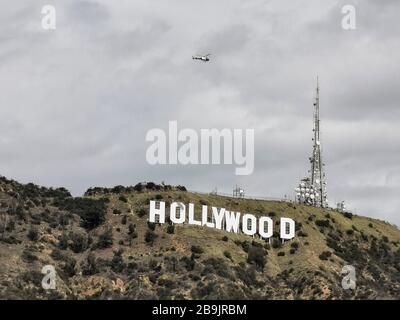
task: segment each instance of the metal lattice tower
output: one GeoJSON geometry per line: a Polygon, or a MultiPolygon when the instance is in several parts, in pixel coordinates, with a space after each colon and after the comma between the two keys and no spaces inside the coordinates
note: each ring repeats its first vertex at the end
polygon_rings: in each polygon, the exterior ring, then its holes
{"type": "Polygon", "coordinates": [[[244,189],[236,185],[234,189],[233,190],[233,197],[238,198],[244,198],[245,195],[244,190],[244,189]]]}
{"type": "Polygon", "coordinates": [[[326,182],[324,167],[325,166],[322,160],[322,150],[320,136],[320,115],[319,111],[320,107],[319,88],[318,77],[317,82],[316,96],[314,106],[313,150],[312,155],[309,159],[311,164],[310,177],[302,179],[302,180],[298,188],[296,188],[298,202],[320,207],[327,207],[328,205],[327,201],[326,182]]]}

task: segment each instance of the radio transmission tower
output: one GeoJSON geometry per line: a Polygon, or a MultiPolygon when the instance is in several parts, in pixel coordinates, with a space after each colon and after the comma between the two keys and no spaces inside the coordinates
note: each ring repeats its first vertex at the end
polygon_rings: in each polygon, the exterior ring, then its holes
{"type": "Polygon", "coordinates": [[[296,188],[298,202],[320,207],[327,207],[328,205],[327,200],[326,183],[324,167],[325,165],[322,160],[322,150],[320,136],[320,119],[319,108],[320,110],[319,88],[318,77],[317,82],[316,96],[314,104],[314,108],[313,149],[312,155],[309,159],[311,164],[310,177],[302,179],[298,188],[296,188]]]}

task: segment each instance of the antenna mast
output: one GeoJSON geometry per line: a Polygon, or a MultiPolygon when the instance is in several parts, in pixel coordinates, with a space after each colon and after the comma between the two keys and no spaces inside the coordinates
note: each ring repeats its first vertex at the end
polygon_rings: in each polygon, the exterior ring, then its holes
{"type": "Polygon", "coordinates": [[[296,188],[298,202],[320,207],[327,207],[328,205],[327,201],[326,182],[324,168],[324,164],[322,160],[322,150],[320,136],[320,114],[319,81],[317,76],[317,81],[316,96],[314,104],[313,150],[312,155],[309,159],[311,164],[311,178],[303,178],[298,188],[296,188]]]}

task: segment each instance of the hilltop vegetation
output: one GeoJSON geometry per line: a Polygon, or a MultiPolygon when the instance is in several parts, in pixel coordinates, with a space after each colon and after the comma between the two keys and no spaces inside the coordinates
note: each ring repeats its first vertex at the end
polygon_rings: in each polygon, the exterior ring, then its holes
{"type": "Polygon", "coordinates": [[[40,187],[30,184],[24,185],[0,177],[0,299],[238,299],[359,299],[400,298],[400,231],[388,223],[379,220],[284,202],[239,199],[190,193],[182,186],[157,185],[153,183],[139,184],[132,187],[91,188],[81,197],[74,198],[64,187],[56,189],[40,187]],[[270,241],[198,226],[147,223],[149,200],[175,201],[220,207],[237,211],[270,216],[278,226],[280,217],[285,216],[296,220],[296,238],[282,244],[277,232],[270,241]],[[42,267],[49,264],[55,266],[57,273],[57,290],[41,289],[42,267]],[[343,290],[341,270],[346,263],[356,267],[357,290],[343,290]]]}

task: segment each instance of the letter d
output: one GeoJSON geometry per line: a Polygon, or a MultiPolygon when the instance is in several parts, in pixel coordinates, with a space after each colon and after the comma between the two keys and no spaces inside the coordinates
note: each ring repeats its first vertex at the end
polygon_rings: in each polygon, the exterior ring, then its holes
{"type": "Polygon", "coordinates": [[[295,222],[293,219],[287,218],[281,218],[280,221],[280,235],[281,239],[285,239],[289,240],[295,237],[295,222]]]}

